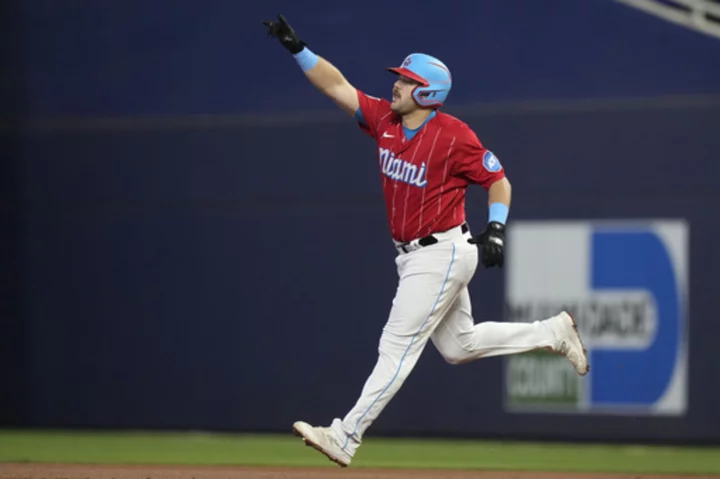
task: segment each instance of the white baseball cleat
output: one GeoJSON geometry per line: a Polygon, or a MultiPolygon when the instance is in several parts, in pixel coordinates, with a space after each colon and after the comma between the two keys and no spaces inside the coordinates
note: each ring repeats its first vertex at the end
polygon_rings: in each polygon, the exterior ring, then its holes
{"type": "Polygon", "coordinates": [[[555,317],[555,330],[557,341],[553,349],[553,351],[567,358],[573,366],[578,374],[582,376],[586,375],[590,369],[587,358],[587,352],[580,337],[575,320],[569,313],[564,311],[555,317]]]}
{"type": "Polygon", "coordinates": [[[299,421],[293,424],[293,429],[296,435],[302,437],[306,445],[312,447],[325,455],[332,461],[343,467],[347,467],[351,461],[351,456],[341,448],[330,428],[322,427],[314,427],[307,423],[299,421]]]}

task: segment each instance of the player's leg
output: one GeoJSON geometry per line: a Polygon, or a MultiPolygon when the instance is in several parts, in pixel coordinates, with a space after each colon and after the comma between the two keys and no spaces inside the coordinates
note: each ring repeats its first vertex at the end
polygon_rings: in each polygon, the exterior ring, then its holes
{"type": "Polygon", "coordinates": [[[552,347],[555,341],[555,337],[551,328],[545,322],[524,323],[486,322],[475,324],[472,314],[472,307],[468,288],[463,288],[445,319],[435,330],[432,339],[434,344],[445,360],[452,364],[460,364],[472,361],[480,358],[500,355],[521,353],[540,348],[552,347]]]}
{"type": "Polygon", "coordinates": [[[433,343],[446,361],[452,364],[463,364],[480,358],[521,353],[543,348],[566,355],[579,374],[585,374],[587,370],[587,357],[572,318],[564,312],[550,318],[529,323],[485,322],[474,324],[469,289],[463,288],[448,314],[435,330],[432,336],[433,343]]]}
{"type": "Polygon", "coordinates": [[[399,285],[388,320],[382,332],[378,347],[379,355],[375,366],[365,383],[359,398],[354,406],[343,419],[335,418],[331,427],[336,436],[342,439],[342,448],[352,456],[360,444],[364,433],[380,414],[401,387],[416,364],[432,333],[453,304],[459,290],[467,284],[469,277],[464,256],[467,247],[458,244],[443,243],[398,257],[399,285]]]}

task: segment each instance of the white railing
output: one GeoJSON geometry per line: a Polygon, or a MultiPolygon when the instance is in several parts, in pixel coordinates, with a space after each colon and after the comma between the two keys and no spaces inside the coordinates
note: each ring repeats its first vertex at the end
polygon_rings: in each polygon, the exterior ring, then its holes
{"type": "Polygon", "coordinates": [[[663,19],[720,39],[720,1],[716,0],[614,0],[620,3],[636,8],[663,19]]]}

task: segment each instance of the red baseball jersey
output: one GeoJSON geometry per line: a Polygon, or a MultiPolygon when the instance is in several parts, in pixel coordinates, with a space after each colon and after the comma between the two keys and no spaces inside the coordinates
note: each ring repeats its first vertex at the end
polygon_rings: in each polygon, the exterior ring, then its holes
{"type": "Polygon", "coordinates": [[[405,135],[400,117],[390,110],[390,101],[369,96],[358,90],[361,117],[360,128],[376,140],[384,194],[391,236],[397,241],[404,242],[453,228],[465,222],[465,192],[469,184],[478,184],[487,190],[496,181],[505,177],[504,169],[496,157],[482,145],[476,135],[466,123],[452,116],[439,111],[408,141],[405,135]]]}

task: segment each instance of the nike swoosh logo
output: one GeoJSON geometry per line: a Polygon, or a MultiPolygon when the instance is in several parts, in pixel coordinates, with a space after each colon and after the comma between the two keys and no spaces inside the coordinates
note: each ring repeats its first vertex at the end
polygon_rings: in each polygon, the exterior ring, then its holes
{"type": "Polygon", "coordinates": [[[384,138],[394,138],[394,135],[391,135],[386,132],[384,132],[382,136],[384,138]]]}

